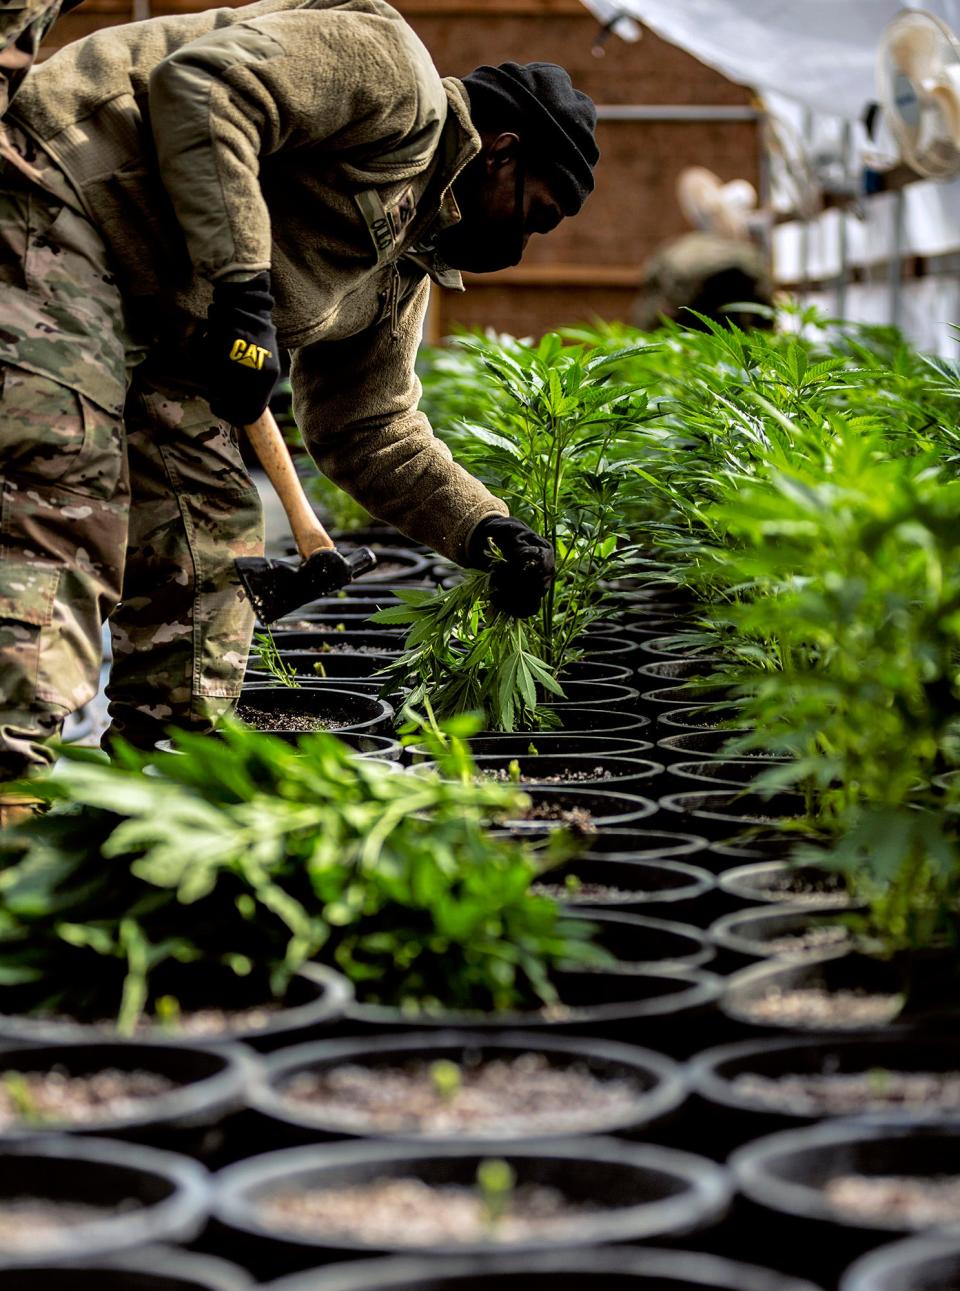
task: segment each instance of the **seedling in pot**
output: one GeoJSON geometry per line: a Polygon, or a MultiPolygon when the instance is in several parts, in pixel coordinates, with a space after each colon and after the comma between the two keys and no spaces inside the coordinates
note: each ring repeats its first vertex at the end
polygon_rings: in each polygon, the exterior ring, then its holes
{"type": "Polygon", "coordinates": [[[254,639],[261,668],[269,673],[279,685],[289,688],[300,688],[300,683],[297,678],[296,670],[285,662],[281,656],[272,633],[268,627],[263,632],[257,633],[254,639]]]}
{"type": "Polygon", "coordinates": [[[429,1068],[430,1078],[433,1087],[441,1099],[445,1102],[450,1102],[454,1100],[462,1089],[463,1082],[461,1069],[459,1065],[447,1059],[438,1059],[431,1063],[429,1068]]]}
{"type": "Polygon", "coordinates": [[[477,1168],[476,1181],[482,1200],[485,1222],[489,1230],[495,1230],[509,1211],[516,1183],[516,1173],[507,1161],[497,1158],[481,1160],[477,1168]]]}

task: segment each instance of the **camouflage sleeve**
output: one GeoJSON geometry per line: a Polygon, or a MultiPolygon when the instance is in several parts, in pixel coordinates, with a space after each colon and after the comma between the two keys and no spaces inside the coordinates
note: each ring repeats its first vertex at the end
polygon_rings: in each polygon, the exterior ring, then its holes
{"type": "Polygon", "coordinates": [[[314,343],[294,353],[291,374],[294,393],[294,413],[310,452],[322,472],[359,502],[371,514],[455,561],[464,562],[468,540],[478,522],[487,515],[508,515],[507,506],[453,460],[449,448],[436,438],[426,417],[417,407],[422,389],[413,369],[429,292],[429,280],[424,278],[401,307],[395,328],[389,319],[368,331],[342,341],[314,343]]]}
{"type": "Polygon", "coordinates": [[[402,23],[351,11],[304,9],[276,12],[205,34],[168,56],[152,73],[149,88],[150,117],[162,174],[198,272],[209,279],[270,268],[270,221],[257,179],[262,158],[289,148],[319,147],[351,154],[358,162],[387,150],[403,162],[429,158],[445,118],[447,101],[442,84],[425,51],[402,23]]]}
{"type": "Polygon", "coordinates": [[[56,20],[61,10],[61,0],[0,0],[0,119],[2,119],[23,80],[36,58],[41,41],[56,20]]]}

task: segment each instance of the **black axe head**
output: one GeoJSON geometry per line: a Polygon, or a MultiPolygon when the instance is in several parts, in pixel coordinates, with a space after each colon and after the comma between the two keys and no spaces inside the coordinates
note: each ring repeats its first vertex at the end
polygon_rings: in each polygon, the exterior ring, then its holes
{"type": "Polygon", "coordinates": [[[308,603],[338,590],[377,565],[377,558],[369,547],[361,547],[346,556],[334,548],[319,550],[299,563],[255,557],[237,559],[235,563],[238,573],[260,621],[269,624],[308,603]]]}

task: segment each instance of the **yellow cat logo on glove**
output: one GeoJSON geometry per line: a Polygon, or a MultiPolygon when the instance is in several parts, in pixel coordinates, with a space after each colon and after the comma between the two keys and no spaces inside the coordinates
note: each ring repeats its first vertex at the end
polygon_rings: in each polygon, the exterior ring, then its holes
{"type": "Polygon", "coordinates": [[[234,341],[229,355],[230,359],[243,365],[259,370],[263,368],[265,360],[272,357],[272,352],[261,346],[238,338],[234,341]]]}

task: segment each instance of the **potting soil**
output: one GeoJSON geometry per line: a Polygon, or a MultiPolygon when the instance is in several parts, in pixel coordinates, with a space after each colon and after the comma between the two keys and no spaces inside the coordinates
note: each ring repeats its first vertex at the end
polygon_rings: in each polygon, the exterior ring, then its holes
{"type": "Polygon", "coordinates": [[[30,1252],[45,1253],[71,1241],[71,1231],[78,1226],[104,1220],[117,1212],[117,1208],[98,1207],[76,1202],[54,1202],[26,1197],[2,1201],[0,1205],[0,1252],[30,1252]]]}
{"type": "Polygon", "coordinates": [[[745,1010],[753,1020],[782,1025],[819,1026],[828,1028],[834,1025],[867,1027],[881,1025],[894,1019],[903,1007],[903,998],[899,995],[879,995],[856,990],[829,991],[818,988],[781,989],[772,987],[764,997],[749,1001],[745,1010]]]}
{"type": "Polygon", "coordinates": [[[174,1088],[173,1082],[159,1073],[143,1071],[125,1071],[109,1068],[86,1075],[72,1075],[61,1066],[45,1072],[0,1071],[0,1130],[19,1124],[30,1127],[57,1125],[79,1125],[87,1122],[131,1116],[144,1099],[154,1098],[174,1088]]]}
{"type": "Polygon", "coordinates": [[[277,730],[309,732],[339,730],[350,723],[344,721],[337,721],[325,718],[315,714],[292,708],[288,709],[275,708],[261,709],[246,703],[239,703],[236,708],[236,715],[239,720],[257,729],[266,731],[277,730]]]}
{"type": "Polygon", "coordinates": [[[908,1072],[877,1069],[860,1072],[829,1074],[793,1073],[772,1077],[753,1072],[741,1072],[731,1083],[734,1091],[753,1102],[772,1108],[828,1116],[853,1115],[902,1109],[923,1112],[960,1110],[960,1072],[908,1072]]]}
{"type": "Polygon", "coordinates": [[[936,1225],[956,1225],[960,1216],[960,1177],[954,1176],[866,1176],[854,1174],[834,1177],[824,1185],[824,1194],[830,1205],[850,1219],[881,1223],[891,1227],[925,1228],[936,1225]]]}
{"type": "Polygon", "coordinates": [[[579,904],[606,904],[621,903],[636,899],[637,893],[607,885],[587,882],[582,882],[571,888],[559,883],[535,883],[530,887],[533,892],[560,902],[575,902],[579,904]]]}
{"type": "Polygon", "coordinates": [[[344,1238],[372,1245],[419,1247],[440,1245],[486,1243],[501,1245],[541,1238],[566,1230],[572,1217],[592,1213],[592,1209],[571,1201],[554,1188],[522,1183],[511,1192],[505,1214],[492,1223],[478,1189],[464,1186],[432,1186],[414,1177],[377,1179],[361,1185],[278,1193],[260,1202],[261,1217],[279,1230],[308,1231],[315,1239],[321,1236],[344,1238]]]}
{"type": "Polygon", "coordinates": [[[629,1113],[643,1089],[638,1082],[622,1078],[598,1079],[582,1064],[557,1068],[542,1054],[529,1053],[510,1058],[463,1064],[459,1069],[459,1084],[449,1092],[439,1085],[428,1063],[420,1061],[390,1067],[349,1064],[297,1074],[280,1090],[282,1097],[296,1103],[299,1114],[308,1113],[353,1131],[412,1132],[425,1136],[449,1136],[460,1131],[473,1136],[498,1137],[571,1132],[579,1126],[592,1126],[605,1117],[616,1119],[629,1113]]]}

